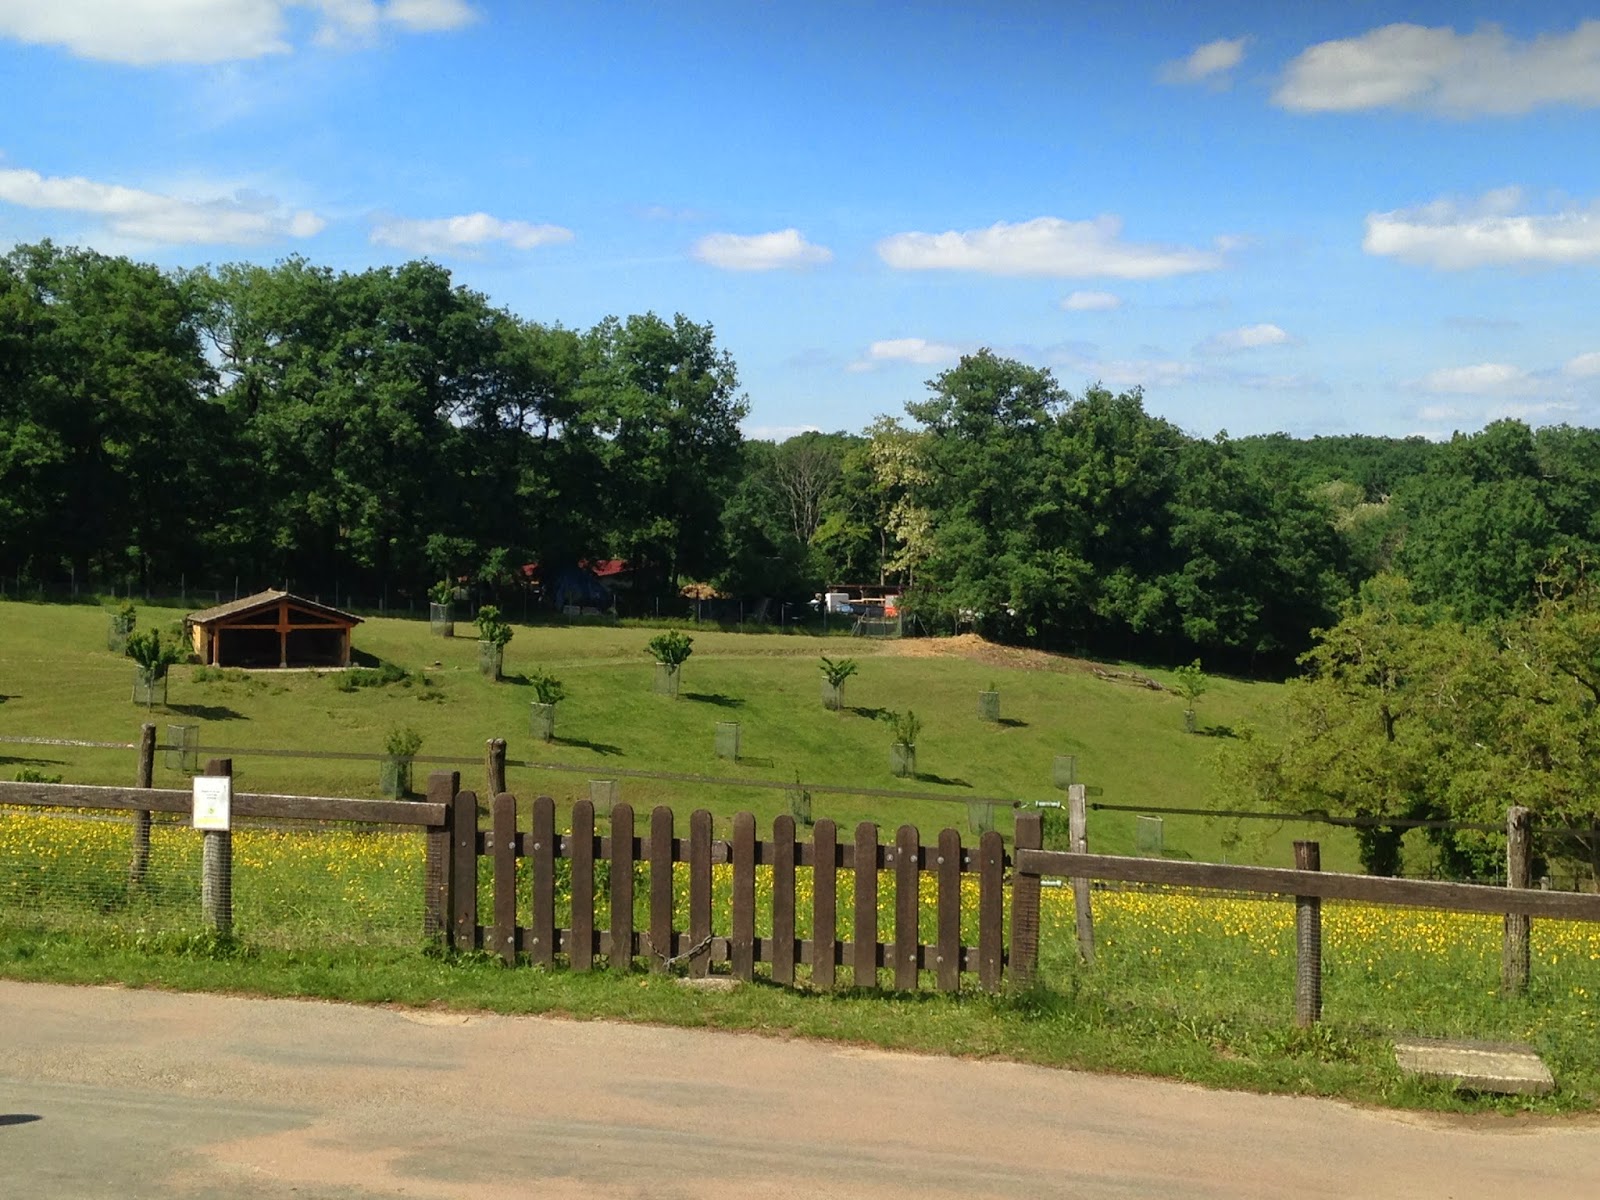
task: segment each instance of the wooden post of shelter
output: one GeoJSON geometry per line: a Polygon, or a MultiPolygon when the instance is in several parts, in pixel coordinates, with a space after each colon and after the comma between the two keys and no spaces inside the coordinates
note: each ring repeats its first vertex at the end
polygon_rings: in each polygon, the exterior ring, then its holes
{"type": "MultiPolygon", "coordinates": [[[[231,934],[233,922],[232,889],[232,853],[231,830],[203,830],[201,903],[203,923],[219,934],[231,934]]],[[[233,773],[231,759],[212,759],[207,762],[206,775],[231,777],[233,773]]]]}
{"type": "MultiPolygon", "coordinates": [[[[1308,1028],[1320,1020],[1322,1009],[1322,976],[1320,897],[1296,896],[1296,970],[1295,1019],[1297,1027],[1308,1028]]],[[[1294,841],[1295,866],[1299,871],[1320,871],[1320,845],[1317,841],[1294,841]]]]}
{"type": "MultiPolygon", "coordinates": [[[[137,810],[133,813],[132,848],[129,876],[130,886],[137,888],[143,885],[147,877],[151,838],[151,811],[137,810]]],[[[142,726],[139,745],[136,787],[143,789],[152,789],[156,740],[156,725],[145,722],[142,726]]]]}
{"type": "MultiPolygon", "coordinates": [[[[1095,950],[1090,888],[1090,879],[1075,879],[1069,881],[1074,899],[1076,934],[1080,959],[1088,965],[1094,962],[1095,950]]],[[[1068,787],[1069,807],[1069,850],[1076,854],[1087,854],[1087,786],[1082,784],[1073,784],[1068,787]]]]}
{"type": "MultiPolygon", "coordinates": [[[[1531,919],[1528,915],[1507,913],[1504,917],[1502,968],[1502,993],[1507,996],[1519,996],[1526,993],[1529,981],[1531,954],[1531,919]]],[[[1507,888],[1526,888],[1530,886],[1532,852],[1530,835],[1531,813],[1527,807],[1513,806],[1507,812],[1507,888]]]]}

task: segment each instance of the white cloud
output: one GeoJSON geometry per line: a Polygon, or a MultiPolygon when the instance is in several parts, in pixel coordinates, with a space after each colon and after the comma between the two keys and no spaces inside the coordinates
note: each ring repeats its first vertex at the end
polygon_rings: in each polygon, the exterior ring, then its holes
{"type": "Polygon", "coordinates": [[[0,169],[0,201],[31,208],[70,211],[101,218],[111,233],[135,240],[182,244],[252,244],[288,237],[305,238],[320,232],[327,222],[309,210],[290,211],[273,198],[244,191],[198,199],[177,197],[76,177],[47,177],[26,169],[0,169]]]}
{"type": "Polygon", "coordinates": [[[1219,39],[1201,45],[1185,58],[1163,64],[1158,77],[1162,82],[1173,83],[1217,82],[1242,61],[1247,38],[1219,39]]]}
{"type": "Polygon", "coordinates": [[[1444,404],[1422,406],[1416,414],[1419,420],[1430,422],[1438,422],[1460,420],[1468,415],[1465,411],[1454,405],[1444,404]]]}
{"type": "Polygon", "coordinates": [[[863,358],[848,365],[847,370],[854,372],[868,371],[885,364],[899,362],[926,365],[931,365],[958,360],[964,352],[959,346],[915,337],[874,341],[863,358]]]}
{"type": "Polygon", "coordinates": [[[1523,394],[1537,387],[1537,380],[1518,366],[1500,363],[1484,363],[1467,366],[1436,369],[1426,374],[1415,385],[1424,391],[1437,394],[1488,395],[1508,395],[1523,394]]]}
{"type": "Polygon", "coordinates": [[[31,0],[0,0],[0,34],[31,44],[58,46],[80,57],[142,66],[171,63],[209,64],[291,52],[286,9],[297,4],[318,9],[323,21],[314,39],[322,45],[369,37],[386,24],[417,33],[455,28],[475,18],[475,11],[462,0],[392,0],[385,6],[373,0],[62,0],[44,4],[31,0]]]}
{"type": "Polygon", "coordinates": [[[1261,323],[1219,333],[1207,339],[1196,348],[1198,352],[1208,354],[1222,354],[1267,347],[1290,344],[1295,340],[1279,326],[1269,323],[1261,323]]]}
{"type": "Polygon", "coordinates": [[[1600,376],[1600,352],[1591,352],[1576,356],[1568,361],[1563,368],[1564,373],[1571,377],[1580,378],[1588,378],[1600,376]]]}
{"type": "Polygon", "coordinates": [[[693,256],[701,261],[726,270],[756,271],[803,267],[829,262],[833,256],[829,248],[809,243],[797,229],[790,228],[780,231],[751,235],[713,233],[699,239],[693,247],[693,256]]]}
{"type": "Polygon", "coordinates": [[[1069,311],[1104,311],[1117,309],[1123,304],[1120,297],[1112,293],[1101,291],[1074,291],[1060,301],[1060,308],[1069,311]]]}
{"type": "Polygon", "coordinates": [[[1590,108],[1600,104],[1600,20],[1580,22],[1571,33],[1545,34],[1524,42],[1512,38],[1496,25],[1484,25],[1471,34],[1458,34],[1451,28],[1392,23],[1359,36],[1312,45],[1291,62],[1273,99],[1280,106],[1298,111],[1356,111],[1388,107],[1428,111],[1456,116],[1524,113],[1542,105],[1565,104],[1590,108]]]}
{"type": "Polygon", "coordinates": [[[1516,212],[1523,199],[1519,188],[1503,188],[1488,193],[1469,205],[1445,198],[1417,208],[1368,214],[1362,248],[1369,254],[1391,256],[1411,264],[1453,270],[1490,265],[1567,265],[1600,259],[1600,207],[1569,207],[1559,212],[1539,214],[1516,212]]]}
{"type": "Polygon", "coordinates": [[[573,231],[561,226],[500,219],[482,212],[435,219],[387,218],[379,221],[371,231],[370,240],[375,244],[385,245],[420,254],[452,254],[469,253],[492,242],[503,242],[515,249],[529,250],[545,245],[569,242],[574,238],[573,231]]]}
{"type": "Polygon", "coordinates": [[[878,254],[891,268],[911,270],[962,270],[1009,276],[1102,277],[1145,279],[1218,269],[1224,264],[1221,253],[1190,248],[1123,242],[1120,238],[1122,221],[1109,215],[1086,221],[1068,221],[1052,217],[1041,217],[1019,223],[999,222],[985,229],[937,233],[905,232],[888,237],[878,244],[878,254]]]}
{"type": "Polygon", "coordinates": [[[387,19],[408,30],[418,32],[444,31],[461,27],[477,19],[477,14],[465,0],[390,0],[383,13],[387,19]]]}
{"type": "Polygon", "coordinates": [[[1578,406],[1572,402],[1551,401],[1534,403],[1501,403],[1490,407],[1486,414],[1489,420],[1508,419],[1527,421],[1537,418],[1572,413],[1578,411],[1578,406]]]}
{"type": "Polygon", "coordinates": [[[801,424],[797,425],[770,425],[742,426],[741,431],[747,440],[782,442],[805,433],[822,431],[818,426],[810,424],[801,424]]]}

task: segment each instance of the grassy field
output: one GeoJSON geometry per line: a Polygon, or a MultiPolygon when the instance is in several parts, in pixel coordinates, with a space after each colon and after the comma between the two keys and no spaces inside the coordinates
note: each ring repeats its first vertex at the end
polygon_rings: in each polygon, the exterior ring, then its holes
{"type": "MultiPolygon", "coordinates": [[[[1498,921],[1330,903],[1325,918],[1325,1022],[1309,1032],[1292,1028],[1292,906],[1278,902],[1128,893],[1095,896],[1099,956],[1092,969],[1076,962],[1069,891],[1045,890],[1039,987],[1024,994],[896,997],[754,985],[725,995],[695,993],[638,973],[507,970],[482,955],[440,956],[421,943],[421,841],[415,834],[356,834],[330,828],[240,830],[235,840],[237,942],[197,932],[197,838],[180,823],[156,827],[148,885],[128,888],[129,826],[117,818],[0,812],[0,974],[15,978],[194,988],[629,1019],[826,1037],[893,1047],[1168,1076],[1206,1083],[1441,1109],[1593,1110],[1600,1100],[1600,929],[1535,921],[1533,985],[1526,999],[1498,997],[1498,921]],[[1484,1099],[1399,1077],[1388,1044],[1399,1033],[1529,1041],[1545,1055],[1561,1085],[1555,1097],[1532,1102],[1484,1099]]],[[[615,767],[927,792],[949,800],[815,795],[814,815],[921,827],[964,826],[966,796],[1054,799],[1053,757],[1076,754],[1079,776],[1106,803],[1195,806],[1212,797],[1211,759],[1240,722],[1272,720],[1276,686],[1219,678],[1200,703],[1201,736],[1184,733],[1181,703],[1169,693],[1099,678],[1087,664],[959,640],[885,643],[700,631],[676,701],[652,694],[647,628],[519,627],[498,685],[478,675],[476,641],[432,638],[421,621],[372,620],[357,629],[357,651],[408,671],[410,682],[343,690],[338,673],[208,673],[177,667],[158,724],[199,725],[202,750],[223,745],[378,752],[391,727],[417,728],[426,754],[459,755],[465,780],[479,786],[484,738],[507,737],[512,757],[575,764],[578,774],[514,768],[511,790],[569,801],[615,767]],[[523,680],[536,669],[553,670],[568,686],[552,747],[526,734],[531,690],[523,680]],[[891,777],[884,710],[912,708],[925,719],[915,782],[891,777]],[[859,658],[842,715],[821,707],[818,653],[859,658]],[[714,727],[740,721],[746,758],[736,765],[714,757],[714,727]],[[1002,725],[979,719],[976,692],[992,686],[1002,692],[1002,725]]],[[[147,715],[130,701],[131,663],[106,650],[102,608],[0,603],[0,733],[127,742],[147,715]]],[[[1349,839],[1326,828],[1274,827],[1236,844],[1222,822],[1167,817],[1169,854],[1287,864],[1291,837],[1319,837],[1330,870],[1354,866],[1349,839]]],[[[378,764],[233,756],[244,789],[373,796],[378,764]]],[[[784,791],[625,778],[621,795],[637,807],[756,811],[764,826],[787,805],[784,791]]],[[[0,744],[0,777],[30,769],[84,782],[131,783],[131,752],[0,744]]],[[[1134,813],[1091,813],[1091,847],[1114,852],[1133,849],[1134,813]]],[[[894,911],[893,877],[882,877],[879,900],[885,920],[894,911]]],[[[172,610],[147,609],[140,624],[164,626],[172,610]]],[[[156,783],[181,787],[183,777],[162,767],[156,783]]]]}
{"type": "MultiPolygon", "coordinates": [[[[551,761],[583,768],[576,774],[513,768],[507,783],[518,795],[550,794],[563,803],[587,794],[587,781],[616,768],[691,773],[738,779],[921,791],[957,802],[976,795],[1029,800],[1061,799],[1051,780],[1055,755],[1076,755],[1077,773],[1098,802],[1184,807],[1204,804],[1214,789],[1211,760],[1230,730],[1244,721],[1270,720],[1276,685],[1218,678],[1199,704],[1201,735],[1184,732],[1181,701],[1172,694],[1097,678],[1083,662],[986,646],[974,638],[891,642],[699,630],[676,701],[652,694],[648,628],[519,626],[505,658],[507,681],[495,684],[478,674],[476,640],[430,636],[425,621],[374,618],[355,630],[356,652],[413,672],[413,683],[340,691],[337,672],[229,672],[219,679],[188,665],[173,668],[167,706],[153,711],[164,741],[168,723],[199,725],[201,745],[377,752],[391,727],[414,727],[423,737],[422,754],[459,756],[465,785],[480,787],[484,739],[504,736],[512,760],[551,761]],[[555,745],[530,738],[528,673],[549,669],[565,682],[570,698],[559,706],[555,745]],[[889,727],[878,715],[910,708],[923,719],[916,780],[897,780],[889,770],[889,727]],[[856,656],[862,669],[846,686],[846,713],[829,713],[820,702],[819,654],[856,656]],[[737,764],[714,757],[717,722],[740,722],[743,759],[737,764]],[[977,692],[992,686],[1002,693],[1002,724],[977,715],[977,692]]],[[[106,611],[91,605],[0,604],[0,733],[132,742],[146,711],[130,702],[132,663],[105,649],[106,611]]],[[[1353,841],[1324,827],[1255,825],[1242,845],[1223,844],[1232,827],[1200,818],[1167,817],[1164,844],[1175,856],[1288,864],[1293,837],[1319,837],[1328,869],[1354,866],[1353,841]]],[[[236,757],[235,773],[242,789],[359,796],[377,794],[378,764],[236,757]]],[[[620,794],[640,811],[664,802],[680,811],[706,806],[721,817],[746,808],[766,820],[787,806],[782,790],[624,779],[620,794]]],[[[79,782],[131,783],[133,767],[129,753],[0,745],[0,776],[28,767],[79,782]]],[[[926,832],[967,821],[961,804],[817,794],[813,811],[841,822],[914,823],[926,832]]],[[[1106,852],[1132,852],[1135,814],[1100,812],[1091,817],[1092,846],[1106,852]]],[[[139,627],[163,628],[175,619],[172,609],[142,608],[139,627]]],[[[177,785],[180,777],[158,769],[158,784],[177,785]]]]}

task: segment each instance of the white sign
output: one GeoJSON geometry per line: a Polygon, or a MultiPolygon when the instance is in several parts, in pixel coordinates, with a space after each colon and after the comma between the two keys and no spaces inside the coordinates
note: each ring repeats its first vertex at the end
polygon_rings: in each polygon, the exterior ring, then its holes
{"type": "Polygon", "coordinates": [[[232,779],[227,776],[198,776],[193,779],[193,828],[201,830],[214,830],[225,831],[230,829],[232,779]]]}

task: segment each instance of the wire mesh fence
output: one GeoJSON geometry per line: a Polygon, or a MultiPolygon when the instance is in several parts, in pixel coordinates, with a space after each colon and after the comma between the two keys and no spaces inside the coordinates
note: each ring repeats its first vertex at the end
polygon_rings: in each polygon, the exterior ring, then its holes
{"type": "MultiPolygon", "coordinates": [[[[0,923],[19,924],[65,933],[161,934],[193,931],[202,928],[202,834],[174,814],[152,814],[146,855],[136,855],[138,817],[132,813],[0,807],[0,923]]],[[[231,897],[234,933],[255,944],[287,948],[350,944],[405,946],[418,944],[423,935],[425,876],[424,836],[420,829],[353,827],[346,823],[250,819],[237,821],[233,830],[231,897]]]]}

